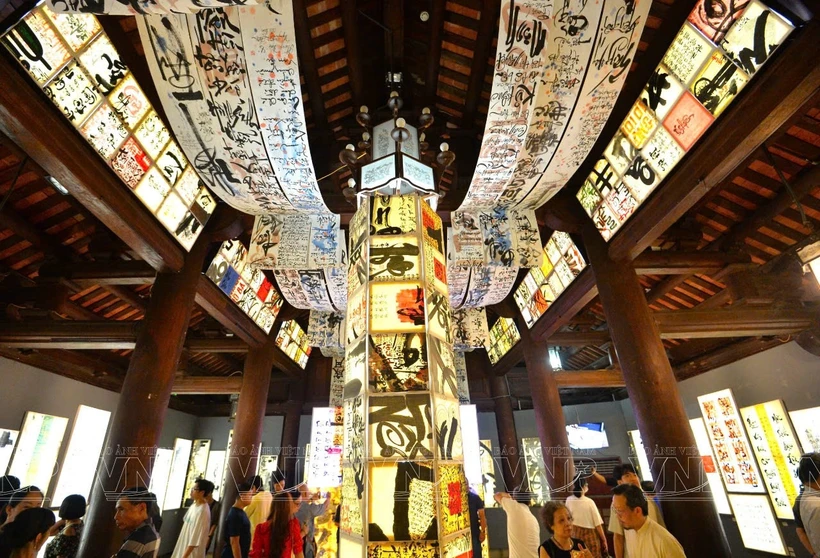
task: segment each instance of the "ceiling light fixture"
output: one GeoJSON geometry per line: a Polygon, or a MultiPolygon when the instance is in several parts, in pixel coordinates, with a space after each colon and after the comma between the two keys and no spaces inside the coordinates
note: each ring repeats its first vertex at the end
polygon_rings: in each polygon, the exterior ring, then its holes
{"type": "Polygon", "coordinates": [[[62,195],[69,195],[69,191],[55,178],[47,174],[44,178],[62,195]]]}

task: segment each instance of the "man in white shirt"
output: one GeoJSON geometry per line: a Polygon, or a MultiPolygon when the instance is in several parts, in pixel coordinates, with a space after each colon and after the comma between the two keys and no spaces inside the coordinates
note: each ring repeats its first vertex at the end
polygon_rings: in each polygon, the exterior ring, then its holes
{"type": "Polygon", "coordinates": [[[183,526],[171,558],[205,558],[210,527],[210,509],[206,499],[206,494],[214,491],[214,486],[212,482],[199,478],[191,489],[190,495],[193,501],[184,518],[183,526]]]}
{"type": "Polygon", "coordinates": [[[804,487],[800,503],[800,514],[804,530],[815,556],[820,552],[820,453],[810,453],[802,456],[799,464],[798,475],[804,487]]]}
{"type": "MultiPolygon", "coordinates": [[[[613,533],[614,549],[616,558],[626,558],[631,554],[626,547],[623,527],[613,509],[611,509],[608,530],[613,533]]],[[[618,486],[625,485],[631,485],[636,487],[642,491],[640,480],[633,465],[627,463],[615,468],[613,474],[618,486]]],[[[648,501],[648,517],[665,529],[665,523],[658,507],[650,498],[648,501]]],[[[603,478],[598,473],[597,477],[603,478]]]]}
{"type": "Polygon", "coordinates": [[[648,516],[648,503],[641,489],[631,484],[621,484],[613,490],[613,501],[612,508],[624,530],[624,534],[626,545],[632,558],[686,558],[682,547],[672,534],[648,516]]]}
{"type": "MultiPolygon", "coordinates": [[[[538,550],[540,543],[540,529],[538,521],[525,503],[516,502],[510,494],[503,492],[494,494],[494,498],[507,514],[507,531],[509,554],[509,558],[538,558],[538,550]]],[[[530,498],[526,497],[526,493],[517,493],[518,500],[525,500],[529,503],[530,498]]]]}

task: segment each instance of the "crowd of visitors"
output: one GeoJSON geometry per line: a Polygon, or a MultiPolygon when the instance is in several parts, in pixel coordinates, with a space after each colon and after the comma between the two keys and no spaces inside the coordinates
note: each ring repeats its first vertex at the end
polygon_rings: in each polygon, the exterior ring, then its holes
{"type": "MultiPolygon", "coordinates": [[[[329,510],[329,497],[318,503],[319,495],[310,493],[304,485],[286,490],[283,475],[276,473],[267,488],[259,476],[238,485],[238,493],[227,514],[222,534],[223,547],[219,558],[316,558],[315,521],[329,510]]],[[[589,488],[586,477],[575,480],[573,494],[564,501],[551,500],[541,509],[541,520],[552,536],[540,542],[540,525],[530,509],[532,495],[524,491],[494,494],[494,498],[507,515],[507,537],[510,558],[604,558],[610,555],[601,515],[596,505],[586,494],[589,488]]],[[[67,496],[61,503],[58,522],[52,511],[43,508],[44,494],[37,486],[22,486],[14,476],[0,477],[0,558],[35,558],[43,547],[45,558],[75,558],[82,539],[86,500],[82,495],[67,496]]],[[[613,486],[608,530],[613,533],[615,558],[686,558],[682,546],[665,527],[661,510],[652,497],[648,497],[633,466],[626,464],[616,467],[612,479],[606,479],[593,469],[591,477],[613,486]]],[[[113,520],[125,536],[121,547],[112,558],[158,558],[161,541],[159,531],[161,520],[155,495],[143,487],[133,487],[119,493],[113,520]]],[[[213,498],[214,484],[199,478],[191,489],[190,502],[171,558],[205,558],[212,546],[220,513],[220,502],[213,498]]],[[[794,506],[798,537],[808,553],[815,558],[820,547],[820,453],[802,455],[797,472],[804,487],[794,506]]],[[[468,492],[473,548],[478,549],[486,537],[487,525],[483,500],[472,489],[468,492]]],[[[335,510],[334,523],[339,526],[340,506],[335,510]]]]}

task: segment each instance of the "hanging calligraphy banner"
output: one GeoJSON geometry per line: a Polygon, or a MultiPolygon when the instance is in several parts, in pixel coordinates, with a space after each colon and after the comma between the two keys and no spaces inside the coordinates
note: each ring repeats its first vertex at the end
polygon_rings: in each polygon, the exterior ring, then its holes
{"type": "Polygon", "coordinates": [[[345,320],[344,314],[340,313],[327,312],[312,310],[310,313],[307,334],[310,346],[319,348],[324,356],[343,358],[345,346],[344,342],[345,320]]]}
{"type": "Polygon", "coordinates": [[[272,0],[264,5],[200,10],[191,15],[148,15],[136,19],[149,66],[166,113],[185,153],[194,162],[202,177],[218,196],[236,209],[251,214],[304,212],[314,214],[327,213],[315,178],[307,140],[306,124],[301,99],[291,3],[281,0],[272,0]]]}
{"type": "Polygon", "coordinates": [[[220,8],[232,6],[248,6],[264,4],[266,0],[130,0],[126,1],[120,0],[48,0],[47,4],[56,12],[64,12],[69,13],[76,12],[123,16],[130,16],[154,14],[185,13],[194,13],[201,10],[211,8],[220,8]]]}
{"type": "Polygon", "coordinates": [[[340,216],[331,214],[311,215],[277,215],[265,214],[256,217],[250,243],[248,263],[258,269],[312,269],[332,267],[346,266],[344,234],[340,229],[340,216]]]}
{"type": "Polygon", "coordinates": [[[509,0],[502,4],[496,64],[487,122],[476,172],[461,209],[497,206],[527,208],[539,207],[560,190],[586,157],[595,142],[617,99],[632,61],[651,4],[649,0],[632,1],[614,0],[592,3],[581,0],[570,0],[557,9],[551,2],[531,2],[524,4],[509,0]]]}
{"type": "Polygon", "coordinates": [[[537,267],[541,261],[540,238],[534,210],[508,210],[502,207],[452,212],[453,265],[468,267],[483,265],[515,267],[537,267]]]}
{"type": "Polygon", "coordinates": [[[488,336],[489,328],[487,319],[486,310],[482,308],[462,308],[453,311],[453,349],[460,352],[471,351],[476,348],[480,348],[484,347],[488,336]]]}

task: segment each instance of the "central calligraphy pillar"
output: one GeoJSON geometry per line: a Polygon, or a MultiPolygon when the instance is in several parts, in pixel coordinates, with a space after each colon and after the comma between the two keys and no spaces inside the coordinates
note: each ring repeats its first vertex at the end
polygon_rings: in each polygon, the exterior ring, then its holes
{"type": "Polygon", "coordinates": [[[469,553],[471,546],[455,368],[451,342],[451,313],[448,300],[441,220],[420,195],[364,195],[350,225],[349,297],[347,318],[346,383],[344,391],[345,428],[341,522],[341,556],[361,558],[387,552],[396,557],[454,557],[469,553]]]}

